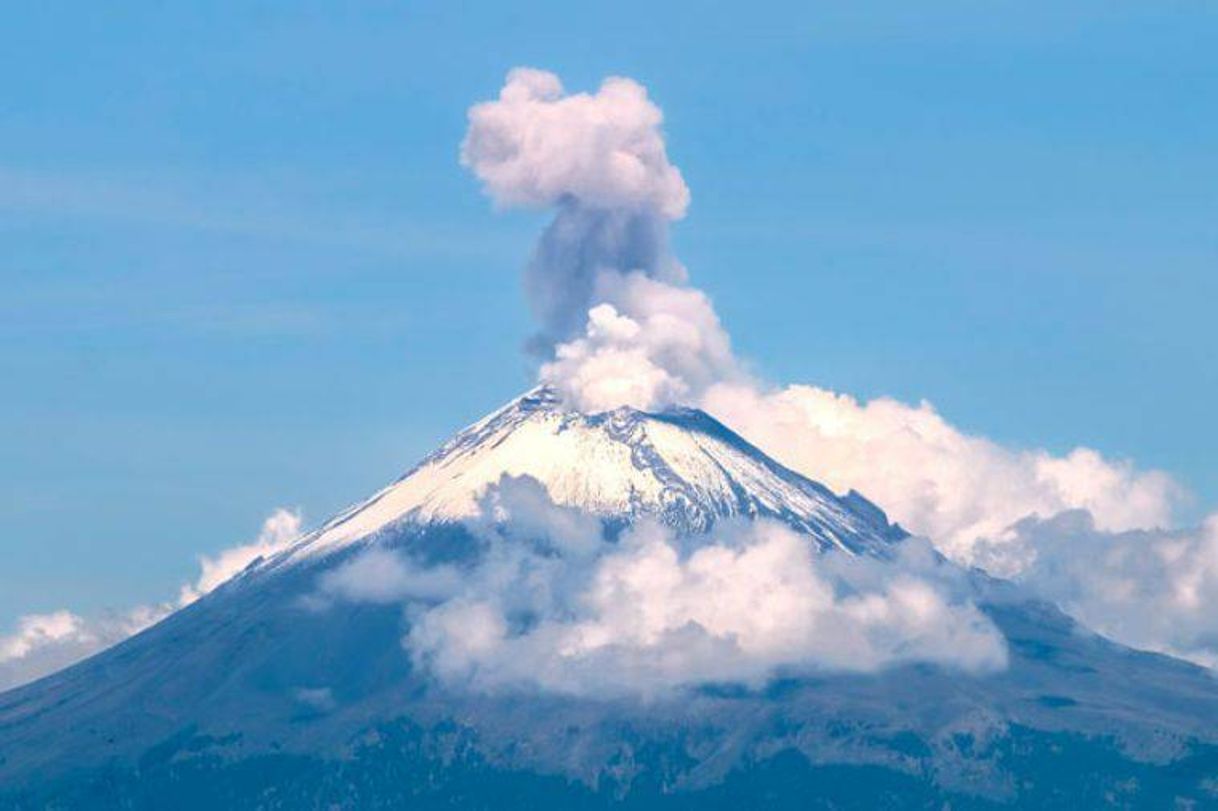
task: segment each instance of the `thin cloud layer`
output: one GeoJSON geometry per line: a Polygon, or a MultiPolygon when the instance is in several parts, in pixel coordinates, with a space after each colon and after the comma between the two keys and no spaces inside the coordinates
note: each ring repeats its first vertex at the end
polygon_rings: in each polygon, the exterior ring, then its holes
{"type": "Polygon", "coordinates": [[[652,695],[714,681],[758,686],[782,673],[869,672],[910,662],[927,662],[975,673],[1006,667],[1006,640],[969,600],[967,585],[957,570],[934,556],[927,545],[912,540],[892,561],[818,553],[807,539],[777,523],[755,522],[723,527],[708,536],[682,541],[659,524],[643,523],[611,542],[603,537],[596,519],[551,503],[536,480],[505,478],[484,497],[481,516],[470,524],[484,545],[475,562],[427,567],[382,549],[370,550],[320,581],[326,596],[380,602],[392,594],[403,602],[409,627],[402,643],[415,662],[452,686],[483,691],[534,689],[584,696],[652,695]]]}
{"type": "Polygon", "coordinates": [[[284,549],[300,535],[301,518],[298,512],[278,508],[266,519],[258,536],[253,542],[225,550],[215,557],[201,556],[199,562],[201,571],[195,582],[181,585],[178,600],[149,605],[141,605],[125,611],[108,613],[92,617],[83,617],[66,609],[20,617],[12,634],[0,637],[0,691],[20,685],[56,671],[112,646],[156,623],[175,611],[194,602],[243,571],[258,558],[267,558],[284,549]]]}
{"type": "Polygon", "coordinates": [[[19,617],[15,631],[9,636],[0,637],[0,691],[28,682],[58,670],[121,641],[160,620],[173,609],[169,606],[140,606],[130,611],[87,618],[65,610],[19,617]]]}

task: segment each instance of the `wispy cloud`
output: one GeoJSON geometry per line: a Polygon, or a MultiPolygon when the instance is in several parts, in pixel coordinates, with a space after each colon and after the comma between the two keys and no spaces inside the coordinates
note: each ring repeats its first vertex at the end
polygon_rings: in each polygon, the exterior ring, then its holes
{"type": "Polygon", "coordinates": [[[194,583],[185,585],[180,589],[178,605],[182,606],[190,604],[240,573],[256,560],[268,558],[285,549],[301,535],[301,517],[299,512],[278,507],[265,521],[257,538],[250,543],[226,549],[215,557],[203,556],[199,558],[201,572],[194,583]]]}
{"type": "Polygon", "coordinates": [[[1059,455],[1040,448],[1016,449],[959,429],[927,403],[910,404],[883,397],[864,403],[842,393],[811,385],[774,386],[750,378],[708,296],[690,285],[687,273],[668,252],[667,228],[684,213],[689,197],[658,128],[662,117],[643,89],[629,82],[631,104],[621,104],[605,89],[629,80],[609,79],[596,94],[566,94],[555,76],[532,69],[511,72],[497,100],[472,107],[464,157],[497,204],[553,207],[554,219],[538,243],[526,276],[543,330],[553,340],[539,374],[578,409],[599,411],[625,405],[651,410],[675,404],[698,406],[719,417],[779,461],[839,491],[859,490],[958,564],[986,566],[998,574],[1022,553],[1034,560],[1019,576],[1086,622],[1131,645],[1184,652],[1200,661],[1212,656],[1214,631],[1182,612],[1218,610],[1209,582],[1195,573],[1211,571],[1209,530],[1167,536],[1151,530],[1171,524],[1183,490],[1169,475],[1079,447],[1059,455]],[[1088,531],[1071,530],[1070,514],[1088,515],[1088,531]],[[1160,593],[1187,596],[1182,604],[1157,599],[1160,593]],[[1087,566],[1086,554],[1101,556],[1095,567],[1087,566]],[[1140,614],[1168,619],[1133,621],[1140,614]]]}
{"type": "Polygon", "coordinates": [[[0,638],[0,690],[20,685],[56,671],[116,644],[163,619],[173,612],[194,602],[240,573],[259,558],[269,558],[289,545],[300,535],[301,519],[298,512],[279,508],[266,519],[258,536],[252,542],[227,549],[215,556],[199,557],[200,572],[195,581],[181,586],[177,600],[135,607],[123,611],[85,617],[66,609],[19,617],[14,632],[0,638]]]}
{"type": "Polygon", "coordinates": [[[479,229],[476,240],[468,227],[440,221],[422,224],[417,217],[386,218],[381,212],[304,205],[301,198],[317,196],[300,194],[272,178],[240,177],[176,178],[164,172],[146,174],[96,171],[55,172],[0,166],[0,210],[43,218],[132,224],[157,228],[212,232],[405,258],[465,257],[470,258],[494,258],[505,245],[494,230],[479,229]]]}
{"type": "Polygon", "coordinates": [[[85,618],[65,609],[42,614],[31,614],[20,617],[13,633],[0,638],[0,690],[19,685],[56,671],[120,642],[166,616],[170,610],[168,606],[141,606],[130,610],[85,618]]]}

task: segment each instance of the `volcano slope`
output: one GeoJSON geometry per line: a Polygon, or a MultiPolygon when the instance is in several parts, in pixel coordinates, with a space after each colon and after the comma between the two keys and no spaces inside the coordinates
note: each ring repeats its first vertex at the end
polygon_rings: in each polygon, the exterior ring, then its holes
{"type": "Polygon", "coordinates": [[[692,679],[654,691],[551,689],[545,679],[486,683],[448,679],[409,649],[424,615],[393,590],[363,600],[339,599],[326,585],[378,553],[414,561],[415,570],[472,579],[488,552],[488,532],[509,548],[542,531],[518,513],[496,512],[486,494],[518,481],[583,532],[592,521],[610,548],[641,526],[661,527],[689,555],[727,526],[774,524],[799,535],[818,556],[888,562],[913,541],[858,493],[842,497],[783,467],[702,412],[574,414],[544,388],[524,396],[462,432],[401,479],[153,627],[80,664],[0,696],[0,808],[710,808],[1218,806],[1218,688],[1208,671],[1162,656],[1129,650],[1089,632],[1054,608],[975,571],[955,575],[1006,646],[1004,666],[976,670],[916,658],[864,669],[821,666],[774,668],[763,679],[692,679]]]}

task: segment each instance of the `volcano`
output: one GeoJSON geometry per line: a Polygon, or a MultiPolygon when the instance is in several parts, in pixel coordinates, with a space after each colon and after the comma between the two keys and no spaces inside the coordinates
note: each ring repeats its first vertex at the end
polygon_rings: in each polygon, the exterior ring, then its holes
{"type": "Polygon", "coordinates": [[[458,567],[480,553],[472,523],[485,513],[485,493],[506,477],[533,481],[554,505],[596,521],[610,540],[643,524],[663,526],[691,550],[718,527],[772,521],[803,537],[819,555],[887,561],[909,541],[905,532],[858,492],[839,495],[778,463],[700,410],[573,412],[548,388],[528,393],[464,430],[394,483],[142,633],[69,669],[0,695],[0,807],[9,808],[653,808],[957,807],[1218,804],[1218,686],[1208,671],[1170,658],[1131,650],[1091,633],[1054,608],[979,572],[963,573],[978,607],[1001,632],[1011,653],[1006,668],[978,673],[919,661],[862,673],[827,669],[778,673],[761,684],[697,683],[654,697],[594,696],[535,690],[473,691],[438,680],[402,649],[416,616],[395,601],[317,603],[318,585],[371,550],[392,550],[436,566],[458,567]]]}
{"type": "Polygon", "coordinates": [[[414,529],[458,524],[476,514],[478,495],[503,476],[527,476],[541,483],[555,504],[576,508],[618,525],[652,517],[684,533],[704,532],[723,519],[740,518],[773,518],[812,538],[822,548],[837,548],[853,553],[882,554],[891,541],[905,535],[875,506],[854,491],[840,498],[823,486],[785,468],[702,411],[686,408],[653,415],[628,407],[589,416],[564,409],[557,394],[549,387],[540,387],[465,429],[392,485],[331,520],[298,548],[301,555],[319,555],[409,526],[414,529]]]}

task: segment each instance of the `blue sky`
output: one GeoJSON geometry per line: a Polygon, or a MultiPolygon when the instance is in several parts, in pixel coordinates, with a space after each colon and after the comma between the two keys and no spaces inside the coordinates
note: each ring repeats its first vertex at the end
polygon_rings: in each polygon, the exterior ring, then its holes
{"type": "Polygon", "coordinates": [[[519,348],[531,328],[518,277],[544,214],[495,213],[456,159],[467,105],[495,94],[508,67],[525,63],[556,71],[571,89],[590,88],[612,72],[641,80],[667,114],[668,149],[694,193],[689,216],[675,227],[676,250],[759,372],[778,382],[814,382],[865,397],[929,398],[954,423],[1010,444],[1064,450],[1079,443],[1170,471],[1194,492],[1194,515],[1218,504],[1218,432],[1210,427],[1218,386],[1213,310],[1218,297],[1217,12],[1210,3],[970,3],[756,4],[697,8],[621,3],[591,11],[576,4],[228,4],[48,3],[7,13],[0,115],[0,377],[0,521],[0,629],[18,614],[70,605],[83,611],[167,597],[195,571],[194,557],[250,538],[275,505],[300,506],[311,523],[398,475],[446,435],[530,385],[531,368],[519,348]]]}

